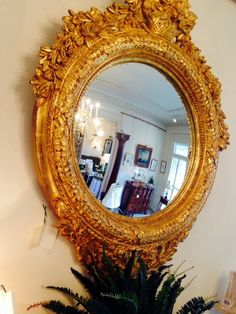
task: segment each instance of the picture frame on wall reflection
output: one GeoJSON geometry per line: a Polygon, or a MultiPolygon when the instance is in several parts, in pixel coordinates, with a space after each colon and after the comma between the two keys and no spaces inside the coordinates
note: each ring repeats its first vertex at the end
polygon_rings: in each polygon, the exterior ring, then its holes
{"type": "Polygon", "coordinates": [[[105,140],[103,150],[102,155],[106,154],[110,154],[112,149],[113,142],[113,138],[114,137],[110,136],[106,139],[105,140]]]}
{"type": "Polygon", "coordinates": [[[134,164],[139,167],[148,168],[150,163],[152,152],[152,148],[147,146],[138,144],[136,148],[134,164]]]}
{"type": "Polygon", "coordinates": [[[152,171],[156,171],[157,167],[158,161],[157,159],[152,159],[151,162],[149,170],[152,171]]]}
{"type": "Polygon", "coordinates": [[[131,166],[131,163],[132,165],[134,155],[129,153],[126,153],[124,158],[123,165],[127,166],[131,166]]]}
{"type": "Polygon", "coordinates": [[[164,174],[166,170],[167,162],[167,161],[162,160],[160,166],[160,173],[164,174]]]}

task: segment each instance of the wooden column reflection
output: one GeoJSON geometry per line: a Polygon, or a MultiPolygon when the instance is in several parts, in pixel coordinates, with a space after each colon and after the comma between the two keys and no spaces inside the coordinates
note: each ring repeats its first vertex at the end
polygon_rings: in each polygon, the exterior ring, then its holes
{"type": "Polygon", "coordinates": [[[106,190],[106,192],[108,191],[111,185],[111,184],[116,182],[119,171],[123,153],[124,146],[127,141],[129,140],[130,136],[122,132],[116,132],[116,137],[118,141],[118,147],[116,156],[112,171],[110,176],[106,190]]]}

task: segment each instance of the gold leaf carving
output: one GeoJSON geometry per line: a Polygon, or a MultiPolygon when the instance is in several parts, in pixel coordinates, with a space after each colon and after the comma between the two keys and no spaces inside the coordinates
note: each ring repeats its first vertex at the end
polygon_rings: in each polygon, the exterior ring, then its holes
{"type": "Polygon", "coordinates": [[[34,119],[34,136],[38,177],[50,205],[59,219],[61,233],[74,245],[78,259],[89,262],[93,256],[100,263],[102,250],[105,245],[109,255],[122,266],[132,250],[138,250],[145,261],[153,268],[171,258],[178,244],[186,238],[211,189],[216,170],[219,150],[225,149],[229,141],[229,136],[220,100],[221,86],[219,80],[215,78],[200,51],[191,40],[190,33],[196,22],[196,16],[190,10],[188,0],[126,0],[124,4],[114,2],[103,12],[93,7],[87,12],[69,10],[69,15],[63,18],[62,32],[58,33],[54,45],[41,47],[39,64],[31,81],[36,100],[34,119]],[[165,210],[156,215],[140,220],[121,217],[110,213],[97,202],[88,191],[79,172],[76,162],[73,140],[73,127],[74,113],[77,108],[79,100],[90,81],[106,68],[115,64],[133,61],[146,63],[162,71],[178,90],[187,110],[193,143],[189,164],[189,170],[186,182],[175,201],[165,210]]]}

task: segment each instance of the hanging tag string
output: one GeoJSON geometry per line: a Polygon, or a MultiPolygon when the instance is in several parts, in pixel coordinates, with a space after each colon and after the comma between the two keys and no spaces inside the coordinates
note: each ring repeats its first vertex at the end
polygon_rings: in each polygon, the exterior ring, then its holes
{"type": "Polygon", "coordinates": [[[0,286],[5,293],[7,292],[4,286],[4,285],[1,284],[0,286]]]}
{"type": "Polygon", "coordinates": [[[42,207],[43,205],[44,213],[44,225],[46,225],[47,215],[47,209],[46,205],[43,204],[42,207]]]}

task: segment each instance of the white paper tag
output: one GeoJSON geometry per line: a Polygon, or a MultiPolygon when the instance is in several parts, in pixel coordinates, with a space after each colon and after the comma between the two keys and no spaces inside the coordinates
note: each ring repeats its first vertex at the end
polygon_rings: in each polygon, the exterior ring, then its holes
{"type": "Polygon", "coordinates": [[[42,231],[41,234],[39,241],[39,247],[49,250],[52,250],[57,238],[58,234],[58,229],[55,227],[48,225],[43,225],[42,231]]]}

